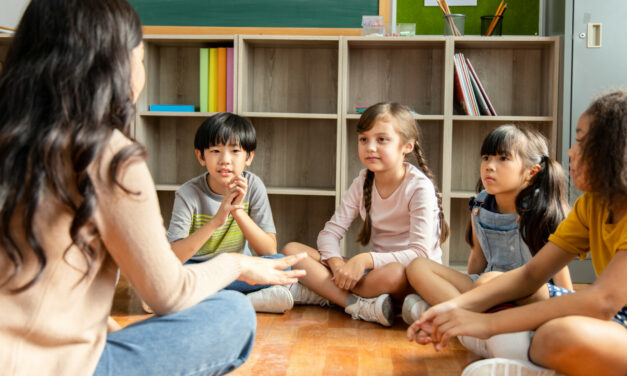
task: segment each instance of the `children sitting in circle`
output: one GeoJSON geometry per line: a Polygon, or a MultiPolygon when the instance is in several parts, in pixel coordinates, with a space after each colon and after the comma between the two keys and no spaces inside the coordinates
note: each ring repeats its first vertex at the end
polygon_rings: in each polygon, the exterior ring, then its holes
{"type": "MultiPolygon", "coordinates": [[[[411,325],[428,307],[453,298],[493,278],[497,275],[525,264],[543,247],[549,236],[563,219],[569,210],[565,195],[565,177],[561,166],[549,157],[548,142],[542,134],[534,130],[512,125],[503,125],[490,132],[484,140],[480,152],[481,160],[480,177],[484,190],[470,200],[470,232],[467,237],[472,247],[468,263],[468,275],[424,258],[414,260],[407,268],[408,280],[417,293],[408,296],[403,303],[403,320],[411,325]]],[[[459,339],[467,348],[485,357],[492,357],[496,355],[526,358],[530,337],[528,331],[515,336],[499,337],[487,342],[465,337],[459,339]]],[[[568,268],[564,267],[552,278],[557,286],[550,283],[529,299],[540,299],[572,289],[568,268]]]]}
{"type": "Polygon", "coordinates": [[[440,264],[442,252],[439,245],[447,239],[449,231],[441,209],[441,197],[433,181],[432,175],[424,159],[417,126],[412,114],[403,106],[397,103],[378,103],[368,108],[362,115],[357,125],[357,137],[359,158],[365,167],[354,180],[333,216],[318,236],[318,250],[299,243],[288,243],[282,251],[288,256],[306,251],[309,257],[295,265],[294,269],[305,269],[308,275],[290,287],[296,304],[318,304],[325,305],[332,302],[344,308],[345,312],[354,318],[378,323],[385,326],[392,325],[395,315],[392,297],[400,301],[407,295],[409,286],[405,274],[405,267],[415,258],[427,258],[440,264]],[[340,252],[340,243],[354,219],[360,214],[364,221],[358,240],[362,245],[371,244],[371,251],[345,259],[340,252]],[[417,158],[417,167],[405,161],[410,153],[417,158]]]}
{"type": "Polygon", "coordinates": [[[489,374],[498,368],[530,374],[551,374],[536,364],[569,375],[627,375],[627,309],[624,305],[627,301],[627,162],[627,91],[620,90],[598,97],[580,117],[577,125],[575,142],[568,152],[570,172],[574,186],[585,193],[577,200],[568,216],[549,237],[548,241],[529,262],[490,281],[427,310],[408,328],[407,337],[423,344],[432,343],[440,350],[454,336],[470,336],[484,339],[499,334],[535,330],[528,355],[530,362],[501,359],[488,359],[469,366],[463,375],[489,374]],[[576,257],[585,257],[590,253],[597,278],[591,286],[579,291],[488,314],[480,313],[497,304],[522,299],[536,292],[549,279],[576,257]]]}

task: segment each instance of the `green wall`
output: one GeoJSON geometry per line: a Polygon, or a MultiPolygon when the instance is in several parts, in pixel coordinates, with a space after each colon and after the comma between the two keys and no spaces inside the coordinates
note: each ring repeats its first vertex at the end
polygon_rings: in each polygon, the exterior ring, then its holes
{"type": "MultiPolygon", "coordinates": [[[[424,7],[424,0],[397,0],[397,23],[416,23],[416,35],[433,34],[442,36],[444,27],[442,13],[439,7],[424,7]]],[[[503,35],[537,35],[539,28],[539,0],[508,0],[508,6],[503,19],[503,35]]],[[[460,13],[466,15],[465,26],[465,35],[479,35],[481,30],[481,16],[494,14],[501,0],[477,0],[477,6],[450,6],[451,13],[460,13]]]]}

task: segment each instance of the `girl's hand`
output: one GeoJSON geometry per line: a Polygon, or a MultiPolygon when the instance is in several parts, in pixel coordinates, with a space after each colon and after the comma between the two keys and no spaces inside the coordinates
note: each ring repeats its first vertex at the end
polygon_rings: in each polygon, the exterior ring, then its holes
{"type": "Polygon", "coordinates": [[[449,305],[444,307],[434,306],[432,308],[437,308],[434,313],[426,312],[408,329],[408,337],[412,334],[412,338],[417,334],[413,332],[424,327],[427,332],[430,324],[432,328],[430,336],[436,351],[443,349],[451,338],[462,335],[485,339],[491,337],[490,323],[488,314],[477,313],[456,307],[448,302],[446,302],[440,305],[449,305]]]}
{"type": "Polygon", "coordinates": [[[434,321],[439,315],[456,308],[456,304],[450,301],[449,301],[433,306],[426,311],[411,325],[407,328],[407,337],[409,341],[415,340],[421,344],[427,344],[433,342],[434,321]],[[424,337],[429,336],[428,340],[424,337]]]}
{"type": "Polygon", "coordinates": [[[238,279],[246,282],[250,284],[274,284],[279,285],[292,284],[298,282],[298,278],[306,275],[306,271],[298,269],[287,271],[283,270],[292,266],[307,257],[305,252],[299,254],[277,259],[272,259],[247,256],[239,254],[231,254],[238,258],[242,269],[238,279]]]}
{"type": "Polygon", "coordinates": [[[234,200],[233,199],[232,204],[235,208],[233,209],[235,210],[239,209],[246,195],[247,191],[247,179],[241,176],[236,176],[233,180],[229,186],[230,192],[236,193],[234,200]]]}
{"type": "Polygon", "coordinates": [[[334,275],[331,280],[341,289],[349,291],[353,289],[358,282],[363,278],[364,273],[366,269],[366,266],[358,255],[352,258],[347,262],[334,270],[334,275]]]}

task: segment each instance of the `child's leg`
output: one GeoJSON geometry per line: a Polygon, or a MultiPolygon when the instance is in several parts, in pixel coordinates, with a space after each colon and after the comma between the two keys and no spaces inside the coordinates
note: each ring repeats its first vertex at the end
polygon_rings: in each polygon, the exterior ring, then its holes
{"type": "Polygon", "coordinates": [[[614,321],[607,321],[581,316],[570,316],[549,321],[538,328],[532,340],[529,359],[543,366],[548,367],[569,375],[618,375],[622,376],[627,374],[627,329],[614,321]]]}
{"type": "MultiPolygon", "coordinates": [[[[520,299],[515,302],[519,305],[524,305],[532,303],[537,301],[546,300],[550,298],[549,293],[549,289],[546,284],[541,287],[533,294],[525,298],[520,299]]],[[[475,282],[475,286],[478,286],[487,283],[492,280],[503,274],[503,272],[493,271],[482,274],[475,282]]]]}
{"type": "Polygon", "coordinates": [[[406,269],[407,278],[410,284],[421,297],[430,304],[434,305],[449,300],[473,288],[473,282],[467,275],[428,259],[424,258],[416,258],[406,269]]]}
{"type": "Polygon", "coordinates": [[[357,283],[352,292],[362,297],[369,298],[376,297],[382,294],[389,294],[400,302],[411,290],[406,277],[404,264],[396,263],[390,263],[378,268],[370,271],[364,276],[362,280],[357,283]]]}
{"type": "Polygon", "coordinates": [[[194,306],[177,313],[160,317],[154,316],[107,335],[107,341],[94,375],[163,375],[186,374],[223,374],[231,371],[241,365],[248,357],[253,345],[256,323],[255,313],[244,295],[231,291],[220,291],[194,306]]]}
{"type": "Polygon", "coordinates": [[[283,249],[283,253],[288,256],[304,252],[308,254],[307,258],[294,265],[292,269],[303,269],[307,271],[306,276],[299,278],[299,282],[319,295],[344,308],[346,299],[350,295],[348,291],[340,289],[331,279],[333,274],[326,266],[321,263],[321,257],[318,251],[306,245],[299,243],[293,242],[287,244],[283,249]]]}

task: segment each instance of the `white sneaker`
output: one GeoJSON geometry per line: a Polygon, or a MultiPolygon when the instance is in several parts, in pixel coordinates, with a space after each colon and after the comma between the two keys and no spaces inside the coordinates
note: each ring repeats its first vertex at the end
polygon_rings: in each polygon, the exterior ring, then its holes
{"type": "Polygon", "coordinates": [[[462,376],[554,376],[559,375],[555,371],[537,366],[527,361],[498,358],[479,360],[471,364],[464,369],[462,376]]]}
{"type": "Polygon", "coordinates": [[[292,295],[286,287],[279,285],[275,285],[250,293],[246,295],[253,306],[256,312],[275,313],[283,313],[293,308],[294,302],[292,295]]]}
{"type": "Polygon", "coordinates": [[[531,344],[532,331],[521,331],[523,332],[508,333],[496,335],[484,340],[478,338],[466,336],[459,336],[458,339],[465,348],[485,358],[503,358],[520,360],[524,361],[528,361],[528,351],[531,344]]]}
{"type": "Polygon", "coordinates": [[[424,312],[431,307],[426,301],[416,294],[409,294],[404,300],[402,307],[402,317],[405,323],[409,325],[413,324],[420,316],[424,312]]]}
{"type": "Polygon", "coordinates": [[[291,293],[292,297],[293,295],[294,304],[309,305],[313,305],[328,306],[331,304],[329,300],[317,294],[305,286],[297,282],[293,284],[288,288],[291,293]]]}
{"type": "Polygon", "coordinates": [[[148,305],[145,301],[141,300],[141,305],[143,310],[147,313],[154,313],[153,311],[148,305]]]}
{"type": "Polygon", "coordinates": [[[391,326],[394,320],[394,313],[392,300],[389,294],[383,294],[378,297],[367,299],[354,295],[357,299],[357,301],[349,306],[345,307],[345,312],[351,315],[354,320],[360,319],[371,322],[376,322],[384,326],[391,326]]]}

